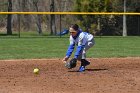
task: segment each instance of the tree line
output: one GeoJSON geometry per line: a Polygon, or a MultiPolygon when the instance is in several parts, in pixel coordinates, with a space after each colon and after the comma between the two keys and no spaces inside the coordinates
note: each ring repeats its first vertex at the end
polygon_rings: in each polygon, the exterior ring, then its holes
{"type": "MultiPolygon", "coordinates": [[[[130,35],[140,35],[140,16],[129,16],[125,15],[121,16],[109,15],[93,15],[95,16],[87,15],[78,15],[77,17],[79,21],[78,21],[81,26],[82,24],[83,29],[87,30],[88,31],[93,32],[97,35],[121,35],[125,36],[130,35]]],[[[140,12],[140,1],[138,0],[77,0],[75,1],[75,5],[74,7],[75,11],[81,12],[85,11],[83,12],[140,12]]]]}
{"type": "MultiPolygon", "coordinates": [[[[19,15],[12,15],[8,14],[10,15],[0,15],[0,28],[2,28],[6,27],[7,33],[9,35],[11,35],[13,31],[17,31],[19,27],[18,23],[19,25],[20,23],[20,29],[22,29],[22,31],[37,31],[39,35],[43,34],[44,31],[48,31],[51,35],[56,35],[58,31],[68,27],[70,24],[75,23],[79,24],[81,28],[85,31],[87,31],[95,35],[118,35],[122,36],[133,35],[140,35],[140,16],[136,15],[131,16],[125,15],[74,15],[19,15]]],[[[83,12],[135,12],[140,13],[140,0],[0,0],[0,12],[5,11],[12,12],[16,11],[17,12],[49,12],[47,11],[54,12],[61,11],[61,12],[65,11],[72,12],[70,11],[83,12]]]]}

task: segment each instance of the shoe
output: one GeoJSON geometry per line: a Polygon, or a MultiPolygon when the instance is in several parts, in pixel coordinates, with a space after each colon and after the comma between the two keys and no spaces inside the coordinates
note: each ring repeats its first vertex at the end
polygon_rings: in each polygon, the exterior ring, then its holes
{"type": "Polygon", "coordinates": [[[85,66],[90,65],[90,62],[86,61],[88,60],[82,59],[81,60],[81,66],[85,66]]]}
{"type": "Polygon", "coordinates": [[[77,71],[81,72],[84,72],[85,70],[85,66],[80,66],[79,70],[77,71]]]}

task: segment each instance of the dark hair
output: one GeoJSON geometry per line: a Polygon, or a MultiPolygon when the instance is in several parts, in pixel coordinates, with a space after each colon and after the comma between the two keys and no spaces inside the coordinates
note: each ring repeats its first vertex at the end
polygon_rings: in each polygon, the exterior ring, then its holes
{"type": "Polygon", "coordinates": [[[79,26],[77,24],[72,24],[70,27],[74,29],[76,32],[79,28],[79,26]]]}

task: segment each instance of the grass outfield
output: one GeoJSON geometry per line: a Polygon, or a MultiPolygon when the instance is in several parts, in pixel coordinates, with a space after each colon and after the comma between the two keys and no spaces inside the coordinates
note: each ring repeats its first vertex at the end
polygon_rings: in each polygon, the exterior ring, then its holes
{"type": "MultiPolygon", "coordinates": [[[[2,38],[4,37],[0,38],[0,59],[29,59],[36,58],[34,59],[43,58],[63,58],[65,55],[69,42],[69,38],[65,37],[60,38],[58,37],[53,37],[35,38],[36,37],[28,38],[2,38]]],[[[97,58],[114,57],[140,57],[140,37],[124,37],[126,38],[120,37],[101,37],[103,38],[95,37],[96,45],[88,51],[87,56],[89,58],[97,58]]]]}

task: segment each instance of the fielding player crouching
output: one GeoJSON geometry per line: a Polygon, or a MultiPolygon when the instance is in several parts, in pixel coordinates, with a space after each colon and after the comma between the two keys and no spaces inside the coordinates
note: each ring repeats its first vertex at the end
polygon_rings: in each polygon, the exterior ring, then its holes
{"type": "Polygon", "coordinates": [[[82,31],[77,24],[72,24],[74,25],[71,25],[69,29],[70,35],[70,44],[67,50],[66,55],[63,59],[63,61],[67,61],[70,57],[74,49],[75,45],[77,46],[75,54],[73,59],[77,61],[78,60],[82,61],[81,62],[81,65],[78,71],[81,72],[85,71],[85,67],[90,64],[90,62],[86,60],[86,53],[88,49],[92,47],[95,43],[94,38],[92,34],[86,32],[82,32],[82,31]]]}

